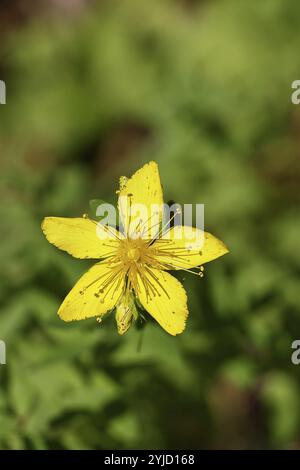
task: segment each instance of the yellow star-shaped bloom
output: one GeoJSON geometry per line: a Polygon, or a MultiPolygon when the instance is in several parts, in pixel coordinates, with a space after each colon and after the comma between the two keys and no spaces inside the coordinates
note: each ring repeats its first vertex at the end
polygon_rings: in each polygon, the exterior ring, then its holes
{"type": "Polygon", "coordinates": [[[118,204],[122,230],[98,222],[87,217],[75,218],[46,217],[42,224],[42,229],[48,241],[76,258],[88,258],[101,260],[82,276],[64,300],[59,309],[58,314],[65,321],[80,320],[91,317],[101,318],[111,310],[116,309],[116,318],[119,334],[125,333],[138,314],[135,304],[136,297],[147,312],[171,335],[177,335],[184,330],[188,313],[186,292],[181,283],[166,271],[171,270],[184,270],[201,276],[203,269],[202,265],[227,253],[228,249],[220,240],[208,233],[189,226],[164,226],[163,221],[163,196],[157,164],[150,161],[128,179],[123,176],[120,180],[120,186],[118,204]]]}

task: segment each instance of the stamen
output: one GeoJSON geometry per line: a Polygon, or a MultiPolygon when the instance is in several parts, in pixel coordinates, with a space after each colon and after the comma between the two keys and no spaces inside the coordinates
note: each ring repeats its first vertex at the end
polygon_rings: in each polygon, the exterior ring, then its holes
{"type": "Polygon", "coordinates": [[[129,199],[129,210],[128,212],[129,216],[128,229],[127,233],[130,234],[131,217],[132,216],[131,211],[132,200],[133,194],[129,193],[127,196],[129,199]]]}
{"type": "MultiPolygon", "coordinates": [[[[170,300],[170,297],[168,293],[157,277],[149,268],[145,266],[145,267],[146,270],[149,274],[157,283],[165,293],[170,300]]],[[[159,291],[157,291],[159,296],[160,296],[160,295],[159,291]]]]}
{"type": "MultiPolygon", "coordinates": [[[[152,217],[156,216],[160,213],[157,211],[153,213],[149,216],[149,217],[143,224],[141,227],[141,228],[150,221],[152,217]]],[[[148,231],[152,231],[152,229],[156,226],[160,224],[160,222],[157,223],[153,225],[148,228],[148,231]]],[[[145,228],[141,236],[142,237],[143,237],[145,232],[146,228],[145,228]]]]}
{"type": "MultiPolygon", "coordinates": [[[[114,236],[116,240],[121,241],[121,238],[118,237],[116,233],[111,230],[110,226],[106,225],[102,225],[100,222],[100,226],[103,227],[104,230],[109,231],[110,234],[114,236]]],[[[83,214],[83,216],[82,217],[89,220],[93,223],[98,227],[99,222],[96,221],[90,218],[88,214],[83,214]]]]}
{"type": "MultiPolygon", "coordinates": [[[[150,245],[156,240],[159,238],[161,241],[161,238],[160,237],[164,235],[170,231],[171,227],[164,233],[165,228],[169,226],[176,216],[177,215],[181,213],[181,209],[177,208],[174,213],[173,215],[165,225],[160,229],[155,237],[155,238],[152,239],[149,244],[150,245]]],[[[159,223],[151,227],[151,229],[157,225],[159,225],[159,223]]]]}

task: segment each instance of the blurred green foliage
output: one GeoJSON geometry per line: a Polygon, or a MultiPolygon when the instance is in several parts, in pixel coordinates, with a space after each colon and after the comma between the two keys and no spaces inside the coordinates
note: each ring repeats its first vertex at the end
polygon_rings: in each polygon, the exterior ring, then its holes
{"type": "Polygon", "coordinates": [[[300,182],[300,107],[290,104],[291,84],[300,75],[298,0],[220,0],[211,1],[103,0],[73,16],[37,15],[7,35],[0,48],[1,78],[7,81],[7,106],[0,106],[0,195],[1,234],[0,257],[0,338],[7,343],[7,366],[0,366],[0,445],[1,449],[42,448],[297,448],[300,444],[300,379],[298,367],[291,365],[291,342],[300,336],[299,286],[300,258],[299,186],[300,182]],[[46,243],[39,225],[45,215],[76,216],[88,210],[88,200],[99,198],[114,202],[119,175],[129,175],[151,158],[158,162],[166,198],[183,203],[201,202],[205,204],[206,229],[220,237],[231,248],[229,255],[208,265],[203,281],[185,276],[184,283],[189,295],[190,315],[185,333],[173,339],[151,321],[142,331],[132,329],[123,337],[118,337],[112,315],[98,325],[94,319],[66,325],[56,315],[59,304],[89,263],[75,260],[46,243]]]}

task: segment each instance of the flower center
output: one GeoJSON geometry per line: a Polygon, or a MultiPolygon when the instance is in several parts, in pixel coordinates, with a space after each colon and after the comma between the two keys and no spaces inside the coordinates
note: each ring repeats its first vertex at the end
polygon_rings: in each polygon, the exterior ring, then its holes
{"type": "Polygon", "coordinates": [[[137,247],[132,247],[131,249],[130,247],[127,253],[127,257],[128,261],[136,262],[139,261],[141,254],[141,252],[139,248],[137,247]]]}
{"type": "Polygon", "coordinates": [[[147,246],[145,242],[141,239],[126,239],[121,243],[120,250],[120,256],[122,260],[125,265],[133,265],[137,263],[140,263],[146,259],[144,259],[147,252],[147,246]]]}

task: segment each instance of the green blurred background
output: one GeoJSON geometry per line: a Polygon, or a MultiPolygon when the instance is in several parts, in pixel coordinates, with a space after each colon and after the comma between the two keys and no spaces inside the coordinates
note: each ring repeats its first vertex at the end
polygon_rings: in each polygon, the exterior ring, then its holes
{"type": "Polygon", "coordinates": [[[70,0],[32,1],[5,1],[0,15],[0,78],[7,83],[7,104],[0,107],[0,213],[1,217],[0,274],[0,338],[7,344],[7,364],[0,366],[0,448],[7,449],[245,448],[300,448],[300,367],[291,364],[291,341],[300,337],[299,281],[300,263],[299,185],[300,181],[300,106],[291,105],[291,81],[300,78],[299,0],[193,0],[105,0],[100,1],[70,0]],[[152,158],[158,162],[166,200],[205,203],[205,227],[228,244],[231,254],[208,265],[204,280],[187,275],[184,281],[189,297],[190,315],[185,333],[174,339],[150,321],[141,332],[133,328],[123,338],[117,335],[113,314],[99,325],[94,319],[65,325],[56,314],[60,302],[90,263],[76,260],[46,243],[39,226],[45,215],[78,216],[87,211],[89,199],[115,201],[119,175],[129,175],[152,158]]]}

